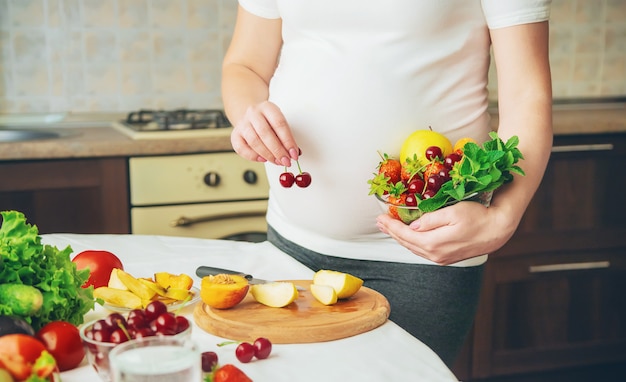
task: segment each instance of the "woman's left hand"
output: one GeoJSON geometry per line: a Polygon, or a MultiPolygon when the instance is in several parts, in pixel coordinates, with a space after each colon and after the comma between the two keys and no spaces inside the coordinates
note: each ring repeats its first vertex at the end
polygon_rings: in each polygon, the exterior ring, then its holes
{"type": "Polygon", "coordinates": [[[389,235],[412,252],[441,265],[453,264],[459,261],[489,253],[498,249],[513,235],[518,222],[510,222],[511,216],[501,212],[495,205],[487,208],[479,203],[467,201],[459,203],[425,214],[419,219],[408,225],[386,214],[377,217],[377,225],[380,230],[389,235]]]}

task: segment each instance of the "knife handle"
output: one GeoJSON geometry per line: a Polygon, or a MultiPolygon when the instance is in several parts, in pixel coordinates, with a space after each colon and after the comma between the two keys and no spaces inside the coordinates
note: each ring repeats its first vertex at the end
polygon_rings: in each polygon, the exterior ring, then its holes
{"type": "Polygon", "coordinates": [[[249,280],[251,280],[252,276],[248,274],[227,269],[207,266],[199,266],[196,270],[196,275],[201,278],[210,275],[225,274],[240,275],[249,280]]]}

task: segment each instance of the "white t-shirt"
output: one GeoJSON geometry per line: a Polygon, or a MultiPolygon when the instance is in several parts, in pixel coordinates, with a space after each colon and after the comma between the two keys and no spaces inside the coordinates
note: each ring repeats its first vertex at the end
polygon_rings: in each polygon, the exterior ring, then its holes
{"type": "MultiPolygon", "coordinates": [[[[397,156],[402,143],[412,131],[429,127],[446,135],[452,143],[462,137],[472,137],[480,141],[486,140],[489,129],[487,78],[490,59],[490,39],[488,29],[548,20],[550,0],[391,0],[383,1],[361,0],[239,0],[240,5],[249,12],[265,18],[282,18],[284,43],[278,67],[270,84],[270,100],[281,108],[303,153],[299,160],[302,170],[311,173],[313,183],[307,188],[282,188],[277,180],[284,167],[268,164],[266,168],[270,183],[270,194],[267,220],[282,236],[299,245],[320,253],[340,257],[413,263],[433,263],[412,253],[378,230],[375,223],[376,216],[383,212],[376,199],[369,195],[368,179],[372,178],[380,159],[377,151],[397,156]]],[[[486,260],[486,255],[456,263],[460,267],[479,264],[486,260]]],[[[297,174],[295,163],[290,170],[297,174]]]]}

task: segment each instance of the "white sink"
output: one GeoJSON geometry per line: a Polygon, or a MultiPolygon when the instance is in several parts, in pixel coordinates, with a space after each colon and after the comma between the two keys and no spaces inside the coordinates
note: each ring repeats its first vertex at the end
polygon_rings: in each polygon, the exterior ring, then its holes
{"type": "Polygon", "coordinates": [[[37,140],[51,139],[55,139],[61,136],[59,133],[52,131],[35,130],[21,129],[4,129],[0,128],[0,143],[9,142],[21,142],[37,140]]]}

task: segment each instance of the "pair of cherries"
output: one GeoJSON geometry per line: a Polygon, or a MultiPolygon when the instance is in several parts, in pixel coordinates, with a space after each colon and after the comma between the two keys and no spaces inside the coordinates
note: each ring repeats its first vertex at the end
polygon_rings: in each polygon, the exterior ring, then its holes
{"type": "MultiPolygon", "coordinates": [[[[279,181],[282,187],[289,188],[295,185],[301,188],[307,188],[311,183],[312,179],[310,173],[302,171],[297,159],[296,162],[298,169],[298,173],[296,176],[294,173],[287,171],[287,167],[285,167],[285,171],[279,175],[279,181]]],[[[299,155],[303,154],[299,148],[299,155]]]]}

